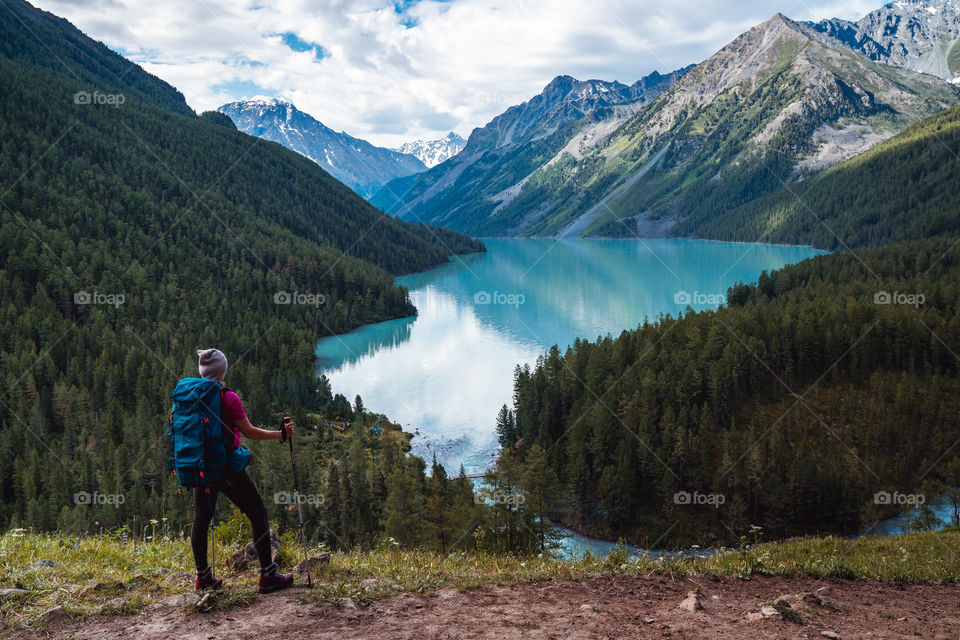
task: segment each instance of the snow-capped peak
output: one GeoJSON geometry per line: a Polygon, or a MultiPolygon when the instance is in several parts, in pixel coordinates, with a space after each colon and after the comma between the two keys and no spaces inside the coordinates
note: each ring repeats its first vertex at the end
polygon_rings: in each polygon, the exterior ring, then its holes
{"type": "Polygon", "coordinates": [[[270,107],[282,105],[290,105],[290,103],[280,98],[261,95],[257,95],[250,99],[243,101],[250,105],[261,105],[270,107]]]}
{"type": "Polygon", "coordinates": [[[415,156],[429,168],[438,165],[461,151],[467,142],[455,132],[451,132],[442,138],[428,141],[418,140],[406,143],[393,151],[415,156]]]}

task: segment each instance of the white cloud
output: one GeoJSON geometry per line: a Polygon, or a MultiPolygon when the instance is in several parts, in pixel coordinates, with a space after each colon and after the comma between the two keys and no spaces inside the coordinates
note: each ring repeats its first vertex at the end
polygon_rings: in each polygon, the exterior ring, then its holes
{"type": "Polygon", "coordinates": [[[880,5],[868,0],[803,0],[782,6],[751,0],[640,2],[636,0],[498,0],[408,1],[401,15],[393,3],[380,0],[278,0],[269,4],[260,0],[95,0],[34,0],[39,7],[67,18],[92,37],[126,53],[132,59],[181,90],[195,110],[214,109],[222,103],[262,93],[287,98],[329,126],[383,145],[396,146],[409,139],[438,137],[453,129],[464,136],[508,107],[534,96],[557,74],[633,82],[655,70],[666,72],[704,59],[741,32],[779,12],[800,20],[838,16],[852,19],[880,5]],[[321,45],[325,55],[319,59],[313,50],[295,51],[285,44],[280,34],[294,34],[300,43],[321,45]]]}

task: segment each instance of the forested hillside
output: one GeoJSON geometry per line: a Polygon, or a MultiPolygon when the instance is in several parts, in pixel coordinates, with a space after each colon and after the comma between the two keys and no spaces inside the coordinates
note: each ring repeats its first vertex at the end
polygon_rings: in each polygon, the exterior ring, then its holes
{"type": "Polygon", "coordinates": [[[953,108],[909,127],[896,136],[865,153],[819,174],[781,189],[769,196],[732,210],[711,220],[692,217],[679,225],[676,230],[680,234],[690,233],[709,238],[810,244],[825,249],[879,245],[906,239],[915,239],[955,233],[960,226],[960,192],[957,188],[957,176],[960,171],[960,108],[953,108]]]}
{"type": "Polygon", "coordinates": [[[179,91],[101,44],[92,40],[64,19],[36,8],[23,0],[2,0],[0,14],[0,56],[18,63],[35,65],[65,76],[81,84],[95,86],[99,91],[111,94],[122,94],[125,99],[153,104],[183,115],[192,115],[193,111],[187,104],[179,91]]]}
{"type": "Polygon", "coordinates": [[[640,544],[732,541],[756,525],[772,536],[858,532],[906,507],[902,502],[877,500],[874,493],[929,496],[960,486],[960,383],[955,345],[960,341],[960,260],[949,238],[900,244],[861,253],[843,252],[815,258],[760,277],[758,284],[732,288],[725,308],[661,320],[595,343],[581,340],[563,354],[555,348],[532,369],[517,369],[514,410],[499,419],[502,444],[542,447],[563,488],[553,505],[565,521],[607,536],[624,535],[640,544]]]}
{"type": "MultiPolygon", "coordinates": [[[[196,374],[196,348],[218,346],[231,358],[228,382],[244,398],[251,420],[271,424],[284,412],[342,410],[346,399],[333,397],[315,378],[313,347],[319,337],[415,312],[404,289],[394,286],[393,276],[442,264],[454,253],[482,250],[481,243],[446,230],[396,221],[384,216],[306,158],[182,110],[166,99],[149,100],[147,95],[174,96],[172,86],[153,83],[142,71],[89,40],[74,43],[74,31],[66,22],[54,21],[41,50],[88,71],[79,75],[22,55],[0,57],[0,401],[0,526],[89,530],[169,516],[171,524],[190,520],[166,468],[170,444],[164,434],[172,387],[179,376],[196,374]],[[77,492],[125,495],[124,506],[77,504],[77,492]],[[76,94],[118,90],[144,99],[77,101],[76,94]],[[90,55],[71,57],[74,44],[90,55]],[[110,67],[118,59],[127,69],[110,67]]],[[[6,6],[0,34],[5,41],[28,40],[6,6]]],[[[266,479],[266,465],[254,465],[257,480],[266,479]]]]}

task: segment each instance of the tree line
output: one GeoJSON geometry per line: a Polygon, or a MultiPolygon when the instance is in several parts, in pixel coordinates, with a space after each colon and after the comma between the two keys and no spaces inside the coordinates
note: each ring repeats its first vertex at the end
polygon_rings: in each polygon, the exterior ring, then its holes
{"type": "Polygon", "coordinates": [[[516,368],[513,407],[503,407],[497,424],[503,446],[511,450],[539,447],[559,481],[551,512],[569,524],[612,539],[622,535],[639,544],[708,544],[735,540],[755,525],[778,537],[810,533],[855,534],[908,507],[897,496],[933,496],[960,485],[960,386],[956,348],[960,335],[957,287],[960,259],[951,239],[905,243],[868,251],[824,255],[761,276],[756,284],[734,286],[728,293],[728,305],[717,310],[663,318],[597,341],[577,340],[565,353],[554,347],[533,366],[516,368]]]}

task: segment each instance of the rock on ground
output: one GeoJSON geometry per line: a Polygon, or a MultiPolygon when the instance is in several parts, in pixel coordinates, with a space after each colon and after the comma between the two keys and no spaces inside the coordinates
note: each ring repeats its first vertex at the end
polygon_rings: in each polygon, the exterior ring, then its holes
{"type": "Polygon", "coordinates": [[[301,575],[312,572],[317,565],[326,563],[329,564],[330,558],[330,553],[320,553],[322,554],[305,559],[293,568],[293,573],[301,575]]]}
{"type": "MultiPolygon", "coordinates": [[[[254,543],[251,541],[241,549],[230,556],[229,561],[229,565],[237,570],[245,570],[250,564],[258,561],[258,557],[254,543]]],[[[275,558],[280,548],[280,539],[274,531],[270,529],[270,539],[271,555],[275,558]]]]}
{"type": "Polygon", "coordinates": [[[697,593],[690,591],[687,596],[679,605],[680,609],[691,612],[702,611],[704,608],[700,598],[697,593]]]}

